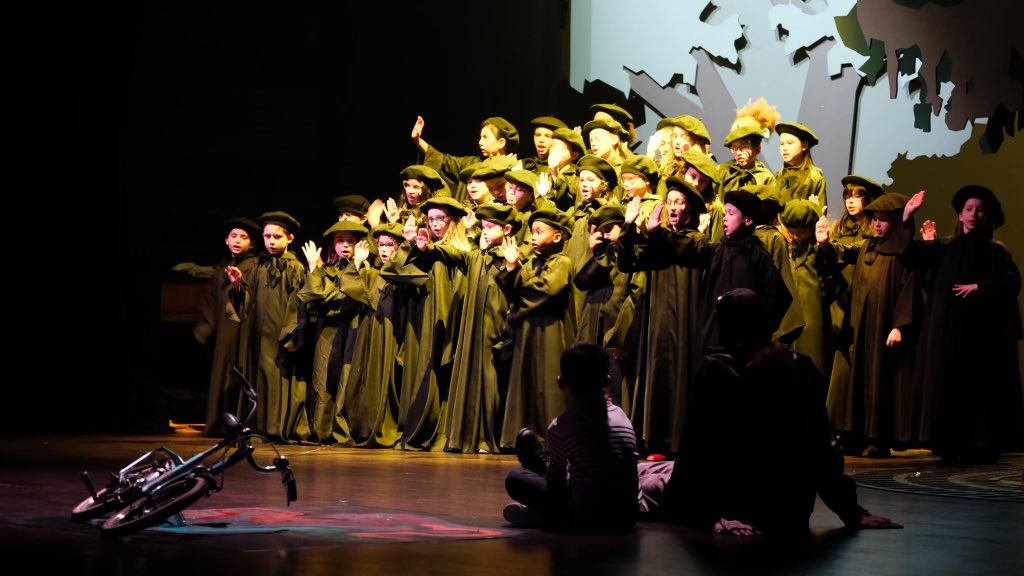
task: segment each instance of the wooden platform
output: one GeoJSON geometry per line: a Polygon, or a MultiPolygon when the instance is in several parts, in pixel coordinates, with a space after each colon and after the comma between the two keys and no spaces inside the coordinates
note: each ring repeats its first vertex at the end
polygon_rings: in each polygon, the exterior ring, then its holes
{"type": "MultiPolygon", "coordinates": [[[[512,574],[519,576],[546,574],[836,574],[1016,574],[1024,564],[1024,505],[1008,502],[920,495],[860,488],[861,504],[906,525],[905,530],[850,532],[819,502],[808,538],[785,542],[715,536],[680,527],[642,521],[633,535],[592,537],[558,535],[508,528],[501,517],[501,508],[509,501],[503,490],[503,478],[514,457],[282,446],[295,468],[303,507],[353,506],[371,510],[427,514],[464,526],[501,529],[504,536],[490,539],[401,543],[304,542],[272,533],[241,536],[185,535],[149,532],[118,541],[103,540],[95,527],[70,522],[70,509],[86,495],[77,474],[87,468],[97,479],[147,450],[166,444],[186,456],[210,443],[197,435],[177,434],[165,436],[89,436],[0,440],[3,463],[0,473],[0,543],[6,559],[28,561],[35,572],[46,574],[215,574],[390,575],[423,574],[512,574]]],[[[224,490],[197,504],[196,508],[284,507],[284,494],[277,476],[262,476],[240,466],[229,470],[224,490]]],[[[848,471],[867,471],[937,465],[928,452],[910,452],[888,461],[847,460],[848,471]]],[[[1024,458],[1010,455],[1000,463],[1019,467],[1024,458]]]]}

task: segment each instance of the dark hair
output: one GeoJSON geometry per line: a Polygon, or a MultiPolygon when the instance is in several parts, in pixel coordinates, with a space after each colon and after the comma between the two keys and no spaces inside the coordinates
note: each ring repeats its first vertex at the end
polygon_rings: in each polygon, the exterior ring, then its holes
{"type": "Polygon", "coordinates": [[[581,341],[574,344],[563,352],[560,361],[560,385],[569,389],[576,395],[601,395],[608,379],[609,362],[607,354],[603,348],[591,342],[581,341]]]}
{"type": "Polygon", "coordinates": [[[715,306],[715,312],[720,334],[721,342],[726,348],[743,347],[753,348],[770,342],[772,331],[768,303],[755,291],[745,288],[736,288],[718,297],[715,306]]]}

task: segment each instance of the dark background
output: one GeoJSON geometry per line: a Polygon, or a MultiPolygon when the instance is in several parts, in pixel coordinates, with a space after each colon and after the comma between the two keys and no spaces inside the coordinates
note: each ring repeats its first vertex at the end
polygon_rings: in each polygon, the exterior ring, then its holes
{"type": "MultiPolygon", "coordinates": [[[[495,114],[506,117],[520,129],[524,152],[533,152],[529,118],[571,110],[586,114],[585,97],[568,90],[568,1],[532,0],[513,3],[363,3],[356,14],[341,2],[329,8],[282,2],[219,2],[198,6],[176,3],[119,2],[66,8],[61,139],[67,154],[65,186],[74,189],[69,207],[79,228],[75,241],[76,305],[65,310],[57,331],[70,330],[71,351],[58,342],[53,359],[33,372],[46,385],[45,419],[33,410],[18,410],[2,424],[18,429],[78,428],[129,431],[164,428],[176,409],[171,389],[189,390],[205,380],[201,349],[190,339],[188,323],[161,323],[161,290],[181,279],[169,269],[178,262],[215,263],[225,252],[219,223],[227,217],[284,209],[304,224],[295,242],[317,239],[335,217],[329,201],[339,194],[358,193],[370,198],[394,196],[401,188],[400,170],[419,161],[408,135],[418,114],[426,118],[425,138],[438,149],[456,154],[475,154],[480,121],[495,114]]],[[[25,391],[33,403],[42,391],[29,385],[25,391]]],[[[584,119],[562,115],[573,124],[584,119]]]]}

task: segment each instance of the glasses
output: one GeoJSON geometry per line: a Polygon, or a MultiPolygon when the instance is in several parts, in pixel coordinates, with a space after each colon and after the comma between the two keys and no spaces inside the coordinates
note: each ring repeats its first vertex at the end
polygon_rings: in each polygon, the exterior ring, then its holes
{"type": "Polygon", "coordinates": [[[738,152],[748,151],[752,150],[752,146],[749,144],[734,144],[730,147],[730,151],[734,153],[740,153],[738,152]]]}
{"type": "Polygon", "coordinates": [[[427,218],[427,223],[445,223],[450,221],[450,216],[432,216],[427,218]]]}
{"type": "Polygon", "coordinates": [[[672,200],[674,201],[667,201],[666,200],[665,205],[670,207],[674,207],[678,206],[685,207],[686,205],[685,201],[679,200],[680,201],[676,201],[672,200]]]}

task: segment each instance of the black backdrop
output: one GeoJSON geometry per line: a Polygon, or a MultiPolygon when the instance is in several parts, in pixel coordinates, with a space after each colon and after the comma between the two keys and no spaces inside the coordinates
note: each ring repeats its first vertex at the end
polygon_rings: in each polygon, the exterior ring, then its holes
{"type": "Polygon", "coordinates": [[[124,2],[70,6],[65,21],[62,142],[69,159],[63,185],[79,200],[68,207],[79,227],[78,263],[86,268],[57,329],[73,334],[66,342],[60,334],[52,350],[57,360],[37,368],[51,395],[45,418],[28,411],[4,419],[4,427],[45,431],[56,427],[135,430],[166,424],[158,388],[164,383],[161,367],[177,362],[161,344],[160,287],[176,262],[212,263],[224,253],[219,221],[233,215],[285,209],[304,223],[298,240],[316,239],[333,218],[329,200],[343,192],[383,198],[400,190],[399,170],[418,160],[408,135],[418,113],[426,118],[425,138],[440,149],[459,154],[475,153],[480,120],[493,115],[504,115],[522,130],[524,149],[532,150],[528,122],[531,117],[578,109],[577,101],[566,107],[568,2],[533,0],[522,2],[364,3],[356,16],[343,2],[328,8],[285,2],[148,3],[124,2]]]}

